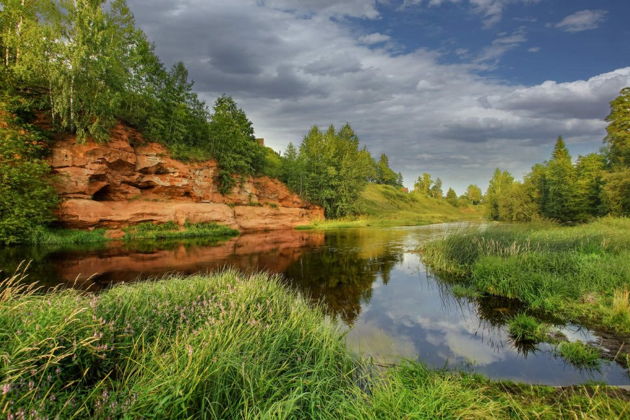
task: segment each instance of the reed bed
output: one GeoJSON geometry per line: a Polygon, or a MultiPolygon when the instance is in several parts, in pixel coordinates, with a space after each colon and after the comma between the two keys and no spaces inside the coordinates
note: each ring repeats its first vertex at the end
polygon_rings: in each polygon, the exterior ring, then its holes
{"type": "Polygon", "coordinates": [[[425,263],[435,271],[446,275],[457,283],[481,292],[519,299],[534,308],[552,312],[563,316],[569,320],[581,320],[618,333],[630,333],[630,218],[604,218],[589,224],[570,227],[562,227],[550,224],[506,225],[496,225],[481,229],[461,231],[425,245],[422,251],[425,263]]]}

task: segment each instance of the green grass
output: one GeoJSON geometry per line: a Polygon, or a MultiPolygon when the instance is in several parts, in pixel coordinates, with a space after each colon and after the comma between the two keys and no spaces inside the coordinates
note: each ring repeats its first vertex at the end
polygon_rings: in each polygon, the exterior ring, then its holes
{"type": "Polygon", "coordinates": [[[540,322],[531,316],[524,314],[518,314],[508,322],[508,330],[513,339],[520,342],[524,341],[527,342],[541,342],[547,340],[547,336],[549,331],[549,326],[540,322]]]}
{"type": "Polygon", "coordinates": [[[630,287],[630,218],[604,218],[589,224],[571,227],[561,227],[549,224],[507,225],[494,225],[484,229],[466,230],[426,244],[422,250],[424,262],[437,272],[445,273],[463,285],[474,288],[480,292],[519,299],[536,309],[552,312],[569,320],[575,320],[619,333],[630,333],[630,305],[628,291],[630,287]]]}
{"type": "Polygon", "coordinates": [[[356,227],[379,227],[402,226],[414,226],[466,220],[480,220],[482,216],[482,211],[478,206],[460,207],[454,207],[444,200],[439,200],[412,193],[406,193],[397,188],[391,186],[375,184],[368,184],[357,201],[356,206],[357,216],[343,218],[317,222],[309,225],[300,227],[299,229],[334,229],[356,227]]]}
{"type": "Polygon", "coordinates": [[[480,376],[432,370],[410,361],[385,371],[354,357],[345,349],[342,335],[318,308],[310,307],[304,299],[283,287],[279,279],[263,274],[246,276],[230,271],[204,276],[178,277],[114,287],[97,296],[64,289],[45,295],[21,286],[19,275],[0,284],[0,411],[5,417],[23,418],[266,418],[353,419],[448,418],[619,418],[629,414],[627,401],[613,389],[597,386],[557,389],[490,381],[480,376]]]}
{"type": "Polygon", "coordinates": [[[199,238],[206,238],[223,239],[238,235],[238,231],[225,226],[214,223],[201,223],[195,224],[187,222],[182,228],[173,222],[168,222],[163,224],[144,223],[132,226],[125,229],[125,235],[123,239],[128,241],[137,240],[151,240],[199,238]]]}
{"type": "Polygon", "coordinates": [[[557,347],[557,353],[570,363],[578,367],[585,368],[596,368],[600,366],[601,361],[599,352],[594,348],[580,342],[562,342],[557,347]]]}
{"type": "MultiPolygon", "coordinates": [[[[171,240],[200,238],[217,241],[238,235],[238,231],[225,226],[213,223],[186,223],[181,227],[173,222],[158,224],[147,222],[125,228],[125,236],[122,238],[126,241],[151,240],[171,240]]],[[[94,244],[103,244],[110,240],[106,235],[106,229],[87,230],[40,228],[29,239],[29,244],[34,245],[68,246],[94,244]]]]}
{"type": "Polygon", "coordinates": [[[36,231],[31,237],[29,241],[30,244],[45,245],[59,245],[63,246],[68,245],[76,245],[89,244],[104,243],[108,240],[105,236],[105,229],[85,230],[40,228],[36,231]]]}

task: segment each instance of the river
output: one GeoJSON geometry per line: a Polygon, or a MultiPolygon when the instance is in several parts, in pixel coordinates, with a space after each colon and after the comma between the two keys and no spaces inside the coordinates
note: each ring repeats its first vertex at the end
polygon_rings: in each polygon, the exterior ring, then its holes
{"type": "MultiPolygon", "coordinates": [[[[242,235],[219,244],[198,242],[117,243],[80,249],[48,248],[12,248],[0,250],[0,268],[9,273],[23,260],[32,260],[28,278],[47,287],[62,285],[96,292],[117,283],[147,280],[170,273],[199,273],[233,266],[245,272],[266,271],[282,274],[287,284],[322,305],[328,316],[339,322],[350,350],[384,363],[392,363],[404,359],[419,360],[434,368],[458,369],[481,373],[493,378],[552,385],[565,385],[596,381],[617,385],[630,385],[630,377],[623,367],[613,362],[606,362],[597,370],[577,369],[556,355],[552,346],[546,344],[530,347],[518,345],[510,338],[505,325],[510,316],[523,309],[518,302],[496,298],[461,298],[453,296],[449,283],[430,273],[423,264],[418,249],[423,242],[460,228],[459,223],[419,227],[376,229],[347,229],[335,231],[278,231],[242,235]]],[[[571,340],[599,343],[603,340],[598,334],[578,325],[563,325],[557,322],[556,326],[571,340]]]]}

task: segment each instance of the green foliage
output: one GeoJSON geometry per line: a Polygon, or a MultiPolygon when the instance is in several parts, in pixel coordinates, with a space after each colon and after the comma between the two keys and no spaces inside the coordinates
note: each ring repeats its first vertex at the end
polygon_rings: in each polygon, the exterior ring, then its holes
{"type": "Polygon", "coordinates": [[[601,363],[599,351],[583,343],[578,341],[579,342],[564,342],[559,344],[557,348],[558,354],[575,366],[583,368],[589,368],[593,369],[599,367],[601,363]]]}
{"type": "Polygon", "coordinates": [[[450,204],[454,206],[458,206],[458,198],[456,192],[451,188],[449,188],[446,195],[446,201],[450,204]]]}
{"type": "Polygon", "coordinates": [[[266,151],[256,141],[252,123],[248,119],[243,110],[239,108],[234,100],[228,96],[221,96],[215,103],[209,126],[209,133],[212,151],[219,161],[220,169],[219,177],[220,183],[220,191],[225,194],[230,192],[237,182],[233,174],[246,175],[254,175],[263,169],[266,151]]]}
{"type": "Polygon", "coordinates": [[[283,179],[291,188],[307,200],[324,207],[327,217],[338,217],[350,214],[355,211],[355,202],[370,178],[374,176],[374,170],[372,158],[367,150],[359,148],[359,140],[350,125],[346,124],[338,131],[332,126],[325,132],[320,131],[318,127],[313,127],[305,137],[297,153],[292,145],[287,151],[284,158],[285,164],[283,179]]]}
{"type": "Polygon", "coordinates": [[[613,169],[628,169],[630,166],[630,87],[626,87],[621,91],[619,96],[611,102],[611,112],[606,120],[610,123],[607,128],[607,135],[604,141],[607,146],[607,156],[609,163],[613,169]]]}
{"type": "Polygon", "coordinates": [[[395,172],[390,168],[389,163],[389,157],[385,154],[381,154],[379,160],[375,164],[375,176],[373,182],[378,184],[389,185],[396,187],[402,187],[402,175],[395,172]]]}
{"type": "Polygon", "coordinates": [[[602,193],[603,195],[602,200],[605,207],[611,214],[619,216],[626,216],[630,215],[630,169],[625,169],[603,174],[604,184],[602,193]]]}
{"type": "Polygon", "coordinates": [[[206,106],[192,90],[193,84],[188,78],[188,71],[181,61],[166,71],[143,32],[135,27],[134,19],[124,0],[85,0],[52,2],[31,0],[27,2],[11,1],[3,5],[0,45],[3,55],[0,74],[11,93],[30,98],[37,104],[36,109],[49,112],[56,130],[75,132],[80,140],[91,138],[101,142],[107,140],[112,127],[119,118],[137,128],[150,140],[167,145],[175,158],[201,160],[215,158],[219,161],[221,193],[229,193],[236,183],[236,177],[256,174],[264,170],[266,152],[255,141],[251,122],[229,96],[218,98],[211,119],[206,106]]]}
{"type": "Polygon", "coordinates": [[[123,239],[128,241],[142,239],[156,240],[159,239],[176,239],[195,238],[202,237],[206,238],[223,239],[238,235],[238,231],[225,226],[214,223],[186,223],[181,227],[173,222],[169,222],[161,224],[155,224],[148,222],[132,226],[125,229],[125,235],[123,239]]]}
{"type": "Polygon", "coordinates": [[[105,229],[85,230],[63,229],[54,229],[42,227],[35,230],[32,235],[28,238],[28,243],[31,244],[51,246],[67,246],[89,244],[102,244],[106,242],[105,229]]]}
{"type": "Polygon", "coordinates": [[[0,182],[0,244],[7,245],[26,242],[40,226],[53,220],[52,210],[56,207],[57,197],[52,187],[48,182],[50,175],[50,169],[46,162],[42,159],[47,145],[46,140],[32,126],[28,132],[25,126],[17,126],[14,118],[6,114],[0,114],[0,182]]]}
{"type": "Polygon", "coordinates": [[[515,181],[505,172],[497,171],[492,178],[486,199],[490,220],[519,221],[530,221],[543,217],[563,223],[582,222],[607,214],[621,216],[630,214],[630,108],[630,88],[624,88],[619,97],[611,102],[611,112],[607,119],[609,125],[607,129],[608,135],[604,140],[607,146],[603,154],[591,154],[579,157],[574,165],[562,137],[558,138],[551,159],[543,164],[534,165],[530,173],[526,175],[522,183],[515,181]]]}
{"type": "Polygon", "coordinates": [[[467,187],[466,191],[465,196],[469,201],[471,204],[475,205],[479,205],[483,199],[483,195],[481,189],[476,185],[472,184],[467,187]]]}
{"type": "Polygon", "coordinates": [[[562,138],[558,137],[551,159],[547,164],[545,185],[546,187],[541,210],[542,214],[549,218],[563,222],[571,221],[575,220],[576,198],[575,170],[572,164],[571,157],[562,138]]]}
{"type": "Polygon", "coordinates": [[[283,287],[279,278],[259,274],[247,277],[231,271],[206,276],[172,277],[155,281],[116,286],[96,295],[61,289],[45,296],[21,285],[19,275],[0,284],[0,375],[1,379],[0,412],[6,418],[20,418],[23,412],[34,418],[308,418],[328,419],[351,418],[506,418],[510,417],[575,418],[620,418],[627,414],[627,401],[607,387],[594,386],[563,389],[490,381],[481,376],[431,370],[419,363],[409,362],[384,370],[352,356],[345,347],[343,337],[318,308],[310,307],[304,299],[283,287]]]}
{"type": "Polygon", "coordinates": [[[414,192],[421,194],[425,196],[430,196],[431,188],[433,181],[431,175],[428,173],[424,173],[419,177],[414,185],[414,192]]]}
{"type": "Polygon", "coordinates": [[[540,322],[531,316],[524,314],[518,314],[508,322],[508,329],[512,338],[518,342],[539,342],[546,341],[549,330],[549,326],[540,322]]]}
{"type": "Polygon", "coordinates": [[[423,248],[423,260],[434,269],[456,275],[464,284],[474,287],[481,292],[519,299],[534,308],[561,313],[590,322],[621,332],[630,332],[630,317],[615,311],[615,298],[630,287],[630,220],[605,218],[590,224],[568,227],[526,225],[494,226],[482,231],[463,232],[428,244],[423,248]]]}

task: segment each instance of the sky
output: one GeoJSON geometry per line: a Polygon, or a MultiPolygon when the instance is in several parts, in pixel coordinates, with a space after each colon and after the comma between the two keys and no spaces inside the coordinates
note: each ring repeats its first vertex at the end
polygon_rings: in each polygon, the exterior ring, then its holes
{"type": "Polygon", "coordinates": [[[402,172],[407,186],[411,187],[422,172],[429,172],[460,193],[472,182],[485,188],[495,168],[502,168],[521,178],[533,164],[548,159],[557,136],[563,135],[574,157],[601,149],[610,102],[630,81],[630,0],[128,0],[137,22],[156,46],[156,52],[167,66],[181,60],[188,67],[195,90],[210,106],[220,94],[232,95],[253,122],[257,137],[264,137],[268,146],[282,152],[290,141],[298,145],[311,126],[340,126],[348,122],[375,157],[386,152],[394,170],[402,172]]]}

